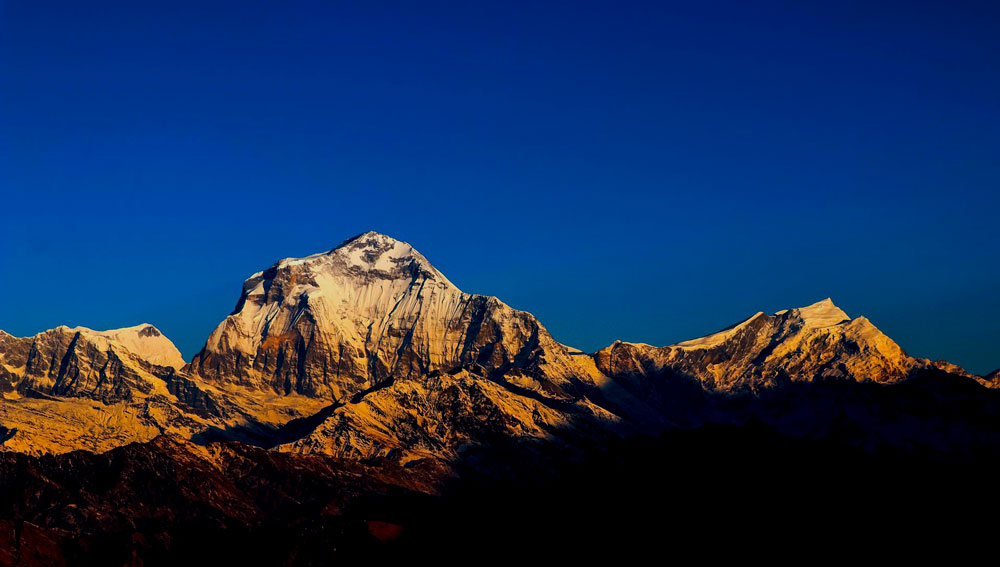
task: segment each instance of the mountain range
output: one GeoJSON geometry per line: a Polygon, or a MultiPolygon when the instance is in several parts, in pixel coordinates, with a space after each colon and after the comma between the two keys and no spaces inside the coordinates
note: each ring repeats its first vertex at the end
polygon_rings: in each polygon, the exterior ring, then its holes
{"type": "MultiPolygon", "coordinates": [[[[59,495],[66,491],[66,469],[96,480],[120,459],[165,463],[170,472],[181,466],[220,474],[218,492],[229,507],[223,517],[253,533],[278,504],[246,501],[245,485],[286,487],[274,478],[309,478],[328,499],[315,504],[340,509],[350,501],[396,490],[413,496],[442,493],[455,479],[541,477],[604,455],[621,440],[653,439],[699,431],[761,431],[768,443],[818,443],[851,453],[851,458],[929,459],[934,462],[984,463],[1000,457],[1000,371],[978,377],[953,364],[910,356],[865,317],[850,317],[829,299],[771,314],[760,313],[711,335],[661,347],[619,341],[592,354],[558,343],[535,317],[492,297],[462,292],[408,243],[368,231],[322,254],[282,260],[245,280],[234,311],[220,323],[190,362],[151,324],[109,331],[61,327],[20,339],[0,331],[0,436],[7,466],[59,495]],[[240,468],[272,471],[254,483],[240,468]],[[339,497],[328,496],[335,480],[339,497]]],[[[58,549],[63,561],[96,550],[78,543],[113,529],[101,521],[66,520],[84,508],[97,515],[97,497],[56,513],[21,506],[19,515],[0,519],[0,540],[19,550],[7,563],[35,565],[32,553],[58,549]]],[[[187,548],[162,542],[114,540],[100,557],[115,557],[119,549],[167,551],[187,548]]],[[[354,539],[338,526],[340,540],[380,542],[397,524],[365,522],[354,539]]],[[[293,545],[280,557],[314,557],[293,545]]],[[[121,508],[146,518],[138,503],[121,508]]],[[[299,507],[316,495],[289,497],[299,507]]],[[[155,473],[139,466],[138,477],[155,473]]],[[[103,510],[104,518],[124,512],[103,510]]]]}

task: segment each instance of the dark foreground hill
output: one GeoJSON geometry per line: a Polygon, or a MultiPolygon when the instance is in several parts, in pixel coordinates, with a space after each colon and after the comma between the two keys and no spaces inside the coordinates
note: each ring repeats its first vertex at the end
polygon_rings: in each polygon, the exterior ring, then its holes
{"type": "Polygon", "coordinates": [[[97,454],[78,452],[41,458],[9,453],[0,455],[0,565],[334,565],[344,561],[431,558],[432,564],[465,563],[476,558],[615,559],[626,562],[654,552],[665,561],[705,552],[716,558],[792,555],[803,548],[824,549],[826,554],[899,545],[938,546],[945,541],[967,541],[967,551],[992,533],[997,500],[994,463],[961,464],[924,458],[868,454],[830,441],[804,441],[784,436],[757,421],[744,426],[718,425],[668,432],[659,437],[610,438],[582,454],[538,445],[503,444],[466,455],[457,478],[433,469],[282,454],[232,442],[200,446],[166,437],[97,454]]]}

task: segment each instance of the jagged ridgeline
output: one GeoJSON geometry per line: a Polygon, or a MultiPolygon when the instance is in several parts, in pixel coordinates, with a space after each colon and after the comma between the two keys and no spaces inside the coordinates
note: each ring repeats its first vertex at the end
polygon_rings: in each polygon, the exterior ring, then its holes
{"type": "Polygon", "coordinates": [[[718,423],[764,422],[791,436],[827,438],[864,449],[947,454],[993,453],[999,444],[995,420],[997,375],[976,377],[953,364],[911,357],[864,317],[851,318],[829,300],[769,315],[761,313],[713,335],[664,347],[618,342],[591,355],[558,343],[535,317],[495,298],[462,292],[411,245],[373,231],[351,238],[328,252],[282,260],[245,280],[235,309],[210,335],[203,349],[186,365],[171,342],[150,324],[106,332],[61,327],[22,339],[0,332],[0,424],[4,449],[36,454],[84,449],[97,452],[166,433],[191,441],[237,440],[284,452],[321,454],[350,459],[387,459],[400,464],[434,461],[447,470],[471,450],[503,442],[535,442],[581,448],[609,435],[624,436],[718,423]]]}

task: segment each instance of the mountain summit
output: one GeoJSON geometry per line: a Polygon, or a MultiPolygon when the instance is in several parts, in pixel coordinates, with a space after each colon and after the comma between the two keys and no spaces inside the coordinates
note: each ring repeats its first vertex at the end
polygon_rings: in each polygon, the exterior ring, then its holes
{"type": "MultiPolygon", "coordinates": [[[[827,298],[810,305],[796,309],[797,315],[803,322],[805,326],[813,328],[833,326],[851,319],[847,314],[834,304],[831,298],[827,298]]],[[[778,311],[774,315],[783,315],[788,311],[778,311]]]]}
{"type": "MultiPolygon", "coordinates": [[[[664,347],[619,342],[596,353],[598,369],[610,376],[622,376],[634,379],[658,375],[693,378],[709,389],[727,391],[775,386],[783,381],[808,381],[818,378],[833,378],[890,383],[902,381],[916,370],[936,366],[931,361],[908,356],[899,346],[864,317],[851,318],[828,298],[804,307],[779,311],[770,316],[761,312],[718,333],[664,347]]],[[[951,364],[948,371],[969,375],[951,364]]]]}
{"type": "Polygon", "coordinates": [[[389,236],[373,231],[368,231],[347,240],[339,246],[330,251],[326,255],[339,255],[349,265],[361,270],[385,275],[390,278],[397,278],[422,274],[429,279],[454,287],[448,279],[429,263],[427,259],[406,242],[399,241],[389,236]]]}
{"type": "Polygon", "coordinates": [[[62,395],[82,395],[103,399],[120,399],[133,397],[136,392],[150,392],[158,386],[157,367],[179,369],[186,364],[173,343],[151,324],[143,324],[127,328],[97,331],[84,327],[61,326],[30,337],[18,338],[0,331],[0,391],[34,392],[62,395]]]}

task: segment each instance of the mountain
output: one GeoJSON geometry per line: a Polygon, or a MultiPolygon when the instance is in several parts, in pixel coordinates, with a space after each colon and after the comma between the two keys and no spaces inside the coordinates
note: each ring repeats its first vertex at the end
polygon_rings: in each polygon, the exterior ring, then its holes
{"type": "Polygon", "coordinates": [[[784,381],[809,381],[819,378],[835,378],[882,383],[898,383],[922,369],[936,368],[967,377],[972,375],[954,365],[911,357],[865,317],[850,318],[828,298],[805,307],[781,311],[769,316],[760,312],[741,322],[714,334],[668,346],[660,347],[619,341],[595,354],[598,369],[608,376],[640,382],[651,376],[676,376],[694,378],[706,389],[715,391],[756,390],[774,386],[784,381]]]}
{"type": "Polygon", "coordinates": [[[566,347],[557,343],[531,314],[513,309],[494,297],[463,293],[410,245],[370,231],[347,241],[328,252],[280,262],[246,280],[236,308],[211,334],[203,350],[193,360],[190,370],[208,379],[286,394],[295,393],[333,400],[345,400],[358,393],[397,379],[475,367],[498,380],[506,380],[558,401],[572,399],[577,382],[593,383],[587,373],[580,370],[566,347]]]}
{"type": "MultiPolygon", "coordinates": [[[[895,389],[901,399],[932,392],[944,406],[981,395],[952,385],[974,380],[990,386],[997,381],[974,377],[955,365],[911,357],[864,317],[851,318],[829,300],[768,315],[759,313],[716,334],[664,347],[618,342],[591,355],[558,343],[535,317],[491,297],[463,292],[408,243],[369,231],[320,254],[282,260],[245,280],[235,310],[219,324],[190,364],[184,364],[172,343],[151,325],[102,332],[62,327],[26,339],[0,334],[4,403],[0,408],[0,435],[4,448],[29,452],[100,451],[166,433],[194,441],[237,440],[288,453],[319,454],[360,460],[386,458],[402,464],[430,461],[449,467],[464,460],[470,451],[508,441],[580,447],[609,435],[655,434],[669,428],[763,420],[790,435],[834,436],[856,445],[923,446],[927,444],[893,428],[900,414],[864,385],[911,385],[895,389]],[[862,420],[838,413],[849,400],[862,420]],[[844,433],[860,428],[864,436],[844,433]]],[[[959,413],[933,427],[973,427],[980,414],[959,413]]],[[[927,450],[962,452],[969,447],[934,441],[927,450]]]]}
{"type": "MultiPolygon", "coordinates": [[[[278,428],[265,444],[280,451],[361,459],[389,457],[403,463],[436,460],[454,464],[464,459],[463,452],[513,438],[525,442],[559,439],[572,446],[610,431],[625,435],[716,422],[741,423],[758,418],[787,434],[832,436],[854,445],[908,447],[953,453],[967,450],[969,443],[924,442],[925,433],[912,436],[893,425],[900,414],[872,393],[849,384],[900,384],[931,372],[922,391],[934,389],[943,407],[963,403],[967,391],[953,392],[947,381],[975,378],[957,366],[911,357],[863,316],[852,319],[829,299],[801,308],[756,315],[716,334],[665,347],[619,342],[592,355],[559,344],[530,313],[514,310],[496,298],[463,293],[409,244],[369,231],[325,253],[282,260],[245,281],[235,311],[218,326],[187,370],[193,378],[216,387],[319,400],[327,404],[321,411],[278,428]],[[844,419],[830,402],[842,398],[864,420],[844,419]],[[750,403],[735,402],[740,391],[751,394],[750,403]],[[789,389],[788,383],[817,384],[789,389]]],[[[977,417],[971,414],[932,427],[971,427],[977,417]]],[[[913,388],[897,390],[905,397],[916,395],[913,388]]]]}
{"type": "Polygon", "coordinates": [[[0,408],[0,440],[4,448],[30,453],[59,453],[76,449],[102,451],[131,442],[149,440],[165,432],[191,436],[209,426],[209,421],[179,401],[171,390],[176,390],[176,370],[185,364],[174,344],[152,325],[144,324],[133,327],[104,331],[61,326],[30,337],[19,338],[0,331],[0,391],[4,395],[0,408]]]}
{"type": "Polygon", "coordinates": [[[552,430],[580,422],[617,422],[617,417],[584,396],[606,382],[585,355],[558,343],[531,314],[511,308],[496,298],[462,292],[408,244],[370,231],[353,238],[330,251],[302,258],[283,260],[246,280],[235,310],[215,330],[187,370],[210,383],[233,385],[274,394],[297,395],[327,400],[330,406],[312,422],[294,424],[282,432],[282,450],[368,457],[396,452],[408,459],[423,456],[452,457],[459,446],[486,435],[548,436],[552,430]]]}
{"type": "Polygon", "coordinates": [[[597,368],[633,395],[654,407],[671,428],[697,428],[711,423],[742,424],[762,421],[789,436],[831,440],[868,451],[892,454],[929,454],[959,458],[1000,454],[1000,424],[994,419],[1000,412],[1000,392],[984,389],[996,385],[953,364],[912,357],[864,317],[851,318],[828,298],[814,304],[769,315],[758,313],[717,333],[665,347],[619,342],[594,354],[597,368]]]}
{"type": "Polygon", "coordinates": [[[149,393],[163,384],[154,376],[164,371],[156,367],[179,368],[185,364],[176,346],[152,325],[146,324],[128,328],[105,331],[96,331],[82,327],[70,328],[62,326],[38,334],[32,337],[19,338],[0,331],[0,390],[7,392],[32,390],[48,394],[65,395],[78,395],[103,399],[127,399],[138,393],[149,393]]]}
{"type": "Polygon", "coordinates": [[[0,333],[0,565],[119,564],[239,561],[253,563],[326,564],[334,549],[367,554],[402,536],[401,550],[466,549],[478,553],[518,543],[549,547],[564,558],[570,541],[662,542],[666,525],[674,544],[704,548],[719,532],[705,529],[719,511],[739,517],[741,526],[807,527],[804,537],[842,528],[838,515],[886,504],[894,511],[881,525],[927,525],[929,492],[951,507],[956,487],[988,486],[1000,454],[1000,392],[997,372],[979,378],[952,364],[909,356],[865,317],[851,318],[829,299],[768,315],[760,313],[712,335],[662,347],[618,341],[592,355],[558,343],[535,317],[488,296],[464,293],[407,243],[370,231],[318,255],[282,260],[245,280],[235,308],[209,336],[202,350],[186,365],[171,342],[150,324],[108,331],[60,327],[24,339],[0,333]]]}
{"type": "Polygon", "coordinates": [[[31,453],[61,453],[74,450],[105,451],[131,442],[146,441],[165,433],[188,438],[228,428],[233,439],[246,439],[258,427],[270,428],[314,413],[324,406],[323,402],[218,389],[184,372],[185,364],[174,344],[152,325],[144,324],[133,327],[104,331],[61,326],[23,339],[0,331],[0,391],[4,397],[0,409],[0,444],[5,449],[31,453]]]}

